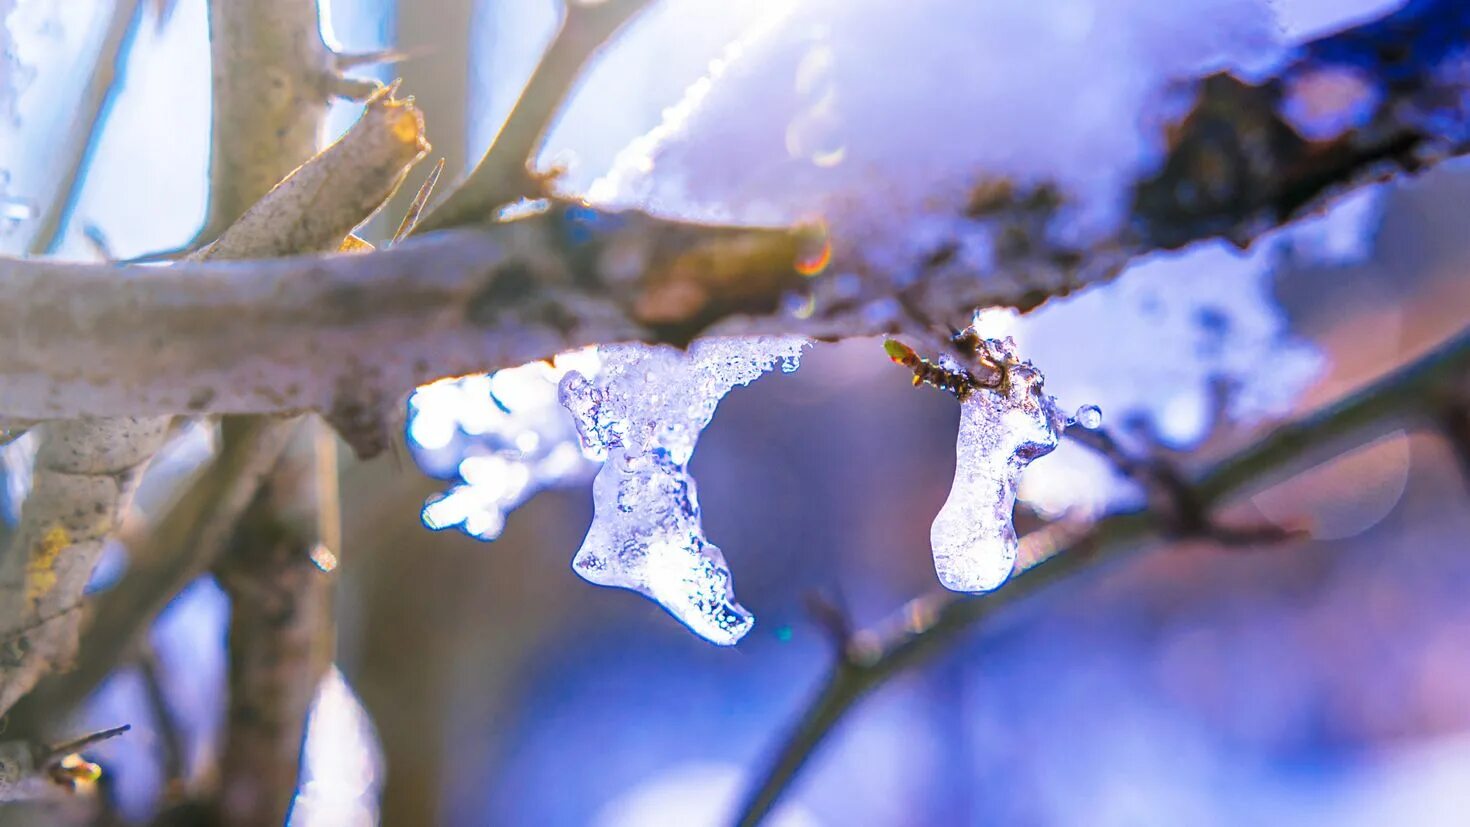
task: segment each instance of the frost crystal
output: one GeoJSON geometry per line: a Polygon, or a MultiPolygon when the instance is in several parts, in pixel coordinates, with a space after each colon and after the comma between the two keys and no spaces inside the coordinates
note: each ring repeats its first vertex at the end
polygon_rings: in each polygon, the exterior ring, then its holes
{"type": "Polygon", "coordinates": [[[942,584],[953,591],[982,592],[997,588],[1010,576],[1019,546],[1012,519],[1020,475],[1030,462],[1054,450],[1067,423],[1052,397],[1042,393],[1043,375],[1029,363],[1017,359],[1013,340],[983,340],[981,353],[985,360],[1006,367],[998,387],[977,387],[963,395],[957,446],[957,463],[953,488],[931,527],[931,539],[936,571],[942,584]]]}
{"type": "Polygon", "coordinates": [[[775,366],[787,372],[795,369],[806,340],[786,336],[701,340],[684,352],[668,347],[623,345],[600,348],[602,370],[594,379],[572,371],[561,382],[561,401],[574,415],[587,452],[607,460],[594,481],[594,520],[573,562],[574,571],[592,583],[635,590],[654,600],[697,634],[718,645],[733,645],[753,626],[753,617],[734,598],[731,574],[719,549],[704,537],[694,480],[687,467],[700,433],[712,419],[719,400],[733,387],[747,384],[775,366]]]}
{"type": "Polygon", "coordinates": [[[419,388],[409,400],[408,440],[418,465],[426,474],[456,481],[445,493],[431,497],[422,510],[422,521],[431,529],[461,528],[466,534],[487,541],[496,539],[503,531],[507,514],[542,489],[587,479],[594,466],[578,448],[575,427],[557,402],[557,384],[570,369],[594,376],[599,362],[591,349],[560,355],[550,364],[540,362],[501,371],[436,382],[419,388]]]}

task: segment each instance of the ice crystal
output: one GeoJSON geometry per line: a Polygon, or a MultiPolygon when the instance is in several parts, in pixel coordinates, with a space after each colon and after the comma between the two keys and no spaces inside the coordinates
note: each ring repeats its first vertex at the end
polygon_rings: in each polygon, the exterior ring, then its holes
{"type": "MultiPolygon", "coordinates": [[[[962,395],[955,478],[952,491],[930,527],[936,573],[944,587],[957,591],[980,592],[996,589],[1011,575],[1019,543],[1011,520],[1021,473],[1029,463],[1055,449],[1068,422],[1053,398],[1042,392],[1044,377],[1032,364],[1018,359],[1013,340],[982,340],[980,352],[985,361],[1003,366],[1003,373],[995,387],[981,385],[962,395]]],[[[1094,419],[1092,407],[1086,418],[1094,419]]]]}
{"type": "Polygon", "coordinates": [[[602,370],[595,378],[571,371],[561,382],[561,401],[573,414],[588,453],[606,460],[594,483],[594,520],[573,562],[574,571],[592,583],[635,590],[654,600],[697,634],[718,645],[733,645],[752,627],[754,617],[735,600],[730,572],[719,548],[705,539],[695,483],[687,468],[699,435],[712,419],[719,400],[734,387],[747,384],[775,366],[787,372],[795,369],[806,340],[786,336],[701,340],[684,352],[666,346],[620,345],[601,348],[602,370]]]}
{"type": "Polygon", "coordinates": [[[551,363],[540,362],[496,372],[440,381],[419,388],[409,400],[408,440],[420,468],[431,475],[456,481],[448,490],[427,500],[421,515],[425,526],[437,530],[456,527],[481,540],[495,540],[503,531],[507,514],[541,490],[586,479],[595,466],[578,450],[576,429],[557,401],[557,384],[570,369],[595,376],[598,362],[591,349],[559,356],[551,363]]]}

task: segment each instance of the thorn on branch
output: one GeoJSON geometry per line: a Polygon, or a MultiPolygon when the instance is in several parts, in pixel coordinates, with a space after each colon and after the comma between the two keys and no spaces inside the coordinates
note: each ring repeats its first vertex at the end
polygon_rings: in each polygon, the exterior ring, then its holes
{"type": "Polygon", "coordinates": [[[446,160],[441,157],[434,166],[416,194],[391,240],[390,246],[399,242],[410,234],[417,225],[437,183],[446,165],[446,160]]]}
{"type": "Polygon", "coordinates": [[[357,102],[366,102],[384,88],[384,84],[376,80],[353,77],[334,72],[328,73],[324,80],[324,85],[326,92],[329,96],[357,102]]]}
{"type": "Polygon", "coordinates": [[[67,755],[78,752],[96,744],[119,736],[131,730],[131,724],[124,724],[119,726],[92,732],[67,741],[45,747],[43,752],[39,757],[47,764],[59,761],[67,755]]]}
{"type": "Polygon", "coordinates": [[[100,742],[116,737],[130,730],[129,724],[92,733],[57,744],[49,744],[27,739],[16,739],[0,743],[0,801],[45,800],[58,791],[73,793],[96,782],[102,775],[101,767],[80,756],[81,751],[100,742]]]}
{"type": "Polygon", "coordinates": [[[335,52],[332,57],[333,66],[338,73],[343,73],[359,68],[370,66],[392,65],[408,60],[411,56],[409,52],[395,48],[386,48],[362,52],[335,52]]]}

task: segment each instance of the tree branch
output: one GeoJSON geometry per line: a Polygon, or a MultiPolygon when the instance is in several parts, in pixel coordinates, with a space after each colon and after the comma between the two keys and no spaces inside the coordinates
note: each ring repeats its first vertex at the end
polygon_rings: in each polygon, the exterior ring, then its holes
{"type": "Polygon", "coordinates": [[[642,339],[682,344],[705,333],[790,333],[825,338],[908,331],[922,335],[978,306],[1034,307],[1046,299],[1110,277],[1135,256],[1223,233],[1242,244],[1356,184],[1470,149],[1470,115],[1459,106],[1470,86],[1447,43],[1470,41],[1470,13],[1448,0],[1417,0],[1386,18],[1305,45],[1275,73],[1252,84],[1222,73],[1197,83],[1194,110],[1169,133],[1168,151],[1157,171],[1135,185],[1133,217],[1117,234],[1086,249],[1063,249],[1049,239],[1056,198],[994,185],[977,188],[956,233],[1025,235],[996,258],[994,270],[979,272],[943,255],[901,266],[872,263],[885,251],[868,249],[863,238],[838,238],[829,275],[810,277],[826,240],[812,230],[710,227],[555,202],[541,214],[473,230],[439,233],[369,255],[139,269],[0,260],[0,330],[8,330],[9,346],[0,350],[0,417],[42,419],[89,414],[321,411],[363,453],[381,449],[411,387],[436,378],[515,365],[583,345],[642,339]],[[783,311],[783,299],[807,290],[816,295],[815,312],[805,318],[783,311]],[[1356,83],[1363,95],[1319,95],[1325,76],[1356,83]],[[1354,125],[1333,132],[1322,123],[1354,125]]]}
{"type": "Polygon", "coordinates": [[[0,657],[0,712],[8,711],[46,673],[69,666],[76,648],[80,614],[75,610],[106,542],[116,531],[149,459],[162,445],[170,423],[167,417],[127,417],[103,419],[89,418],[47,423],[42,427],[30,491],[24,503],[19,524],[0,562],[0,628],[10,644],[0,657]]]}
{"type": "MultiPolygon", "coordinates": [[[[82,591],[106,539],[114,534],[141,470],[162,442],[170,417],[163,416],[71,419],[44,425],[33,489],[24,506],[20,526],[0,566],[0,629],[15,636],[14,656],[0,661],[0,711],[6,711],[45,674],[69,663],[76,649],[82,591]]],[[[217,241],[190,257],[195,261],[244,256],[274,255],[294,244],[297,251],[337,247],[349,231],[379,208],[428,148],[422,137],[422,122],[410,103],[392,100],[390,88],[371,100],[362,118],[343,138],[296,170],[231,225],[217,241]]]]}
{"type": "Polygon", "coordinates": [[[1173,249],[1204,237],[1224,236],[1244,245],[1260,234],[1262,226],[1275,226],[1311,208],[1326,194],[1383,178],[1400,169],[1412,172],[1470,149],[1470,107],[1465,94],[1470,83],[1463,66],[1464,45],[1470,41],[1470,7],[1455,0],[1412,0],[1384,17],[1301,45],[1286,63],[1264,78],[1251,82],[1222,71],[1196,83],[1194,107],[1181,122],[1169,130],[1168,156],[1156,175],[1135,188],[1133,231],[1142,245],[1173,249]]]}
{"type": "Polygon", "coordinates": [[[94,69],[85,90],[61,156],[65,159],[65,166],[52,197],[27,248],[28,255],[48,255],[55,252],[64,238],[66,226],[81,197],[84,175],[102,135],[107,113],[121,88],[126,58],[143,17],[140,0],[115,0],[110,20],[97,55],[94,69]]]}
{"type": "Polygon", "coordinates": [[[622,26],[651,4],[652,0],[565,0],[562,22],[491,146],[464,182],[425,216],[418,231],[424,232],[490,221],[495,208],[523,198],[543,195],[542,180],[529,169],[541,144],[577,81],[594,55],[622,26]]]}
{"type": "Polygon", "coordinates": [[[209,203],[207,216],[193,246],[213,240],[277,184],[292,168],[319,151],[330,98],[336,93],[339,72],[336,57],[321,38],[317,0],[210,0],[209,15],[213,92],[209,203]]]}
{"type": "Polygon", "coordinates": [[[309,707],[333,657],[332,591],[334,562],[319,538],[317,476],[310,451],[291,455],[281,463],[242,520],[228,551],[215,570],[218,581],[231,597],[229,699],[218,799],[219,824],[268,827],[284,823],[298,782],[301,749],[309,707]]]}
{"type": "MultiPolygon", "coordinates": [[[[1172,515],[1160,509],[1113,514],[1085,528],[1058,522],[1023,537],[1017,574],[1002,590],[986,596],[921,598],[899,613],[903,620],[884,630],[854,634],[843,646],[835,665],[782,742],[772,761],[741,805],[738,825],[757,825],[771,810],[817,748],[856,703],[895,675],[927,658],[1006,608],[1034,597],[1053,584],[1141,550],[1173,529],[1172,515]]],[[[1388,430],[1407,424],[1430,424],[1444,393],[1464,391],[1470,373],[1470,328],[1429,353],[1331,405],[1275,429],[1251,445],[1214,463],[1188,482],[1193,499],[1207,510],[1217,509],[1236,497],[1267,486],[1323,459],[1370,441],[1388,430]]]]}

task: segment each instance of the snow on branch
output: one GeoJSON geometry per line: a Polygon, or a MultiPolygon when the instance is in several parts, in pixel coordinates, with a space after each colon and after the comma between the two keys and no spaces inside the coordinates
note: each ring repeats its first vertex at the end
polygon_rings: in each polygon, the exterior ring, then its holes
{"type": "Polygon", "coordinates": [[[1131,212],[1116,231],[1077,246],[1056,231],[1066,200],[1050,185],[983,178],[970,185],[950,226],[957,235],[914,260],[885,260],[867,234],[795,229],[708,226],[555,200],[527,216],[410,240],[388,251],[350,257],[329,255],[271,261],[186,263],[166,268],[127,268],[0,260],[0,416],[22,419],[201,412],[321,411],[364,452],[382,448],[411,388],[437,378],[513,366],[585,345],[637,340],[685,344],[698,335],[788,334],[825,338],[897,332],[932,333],[933,322],[966,317],[973,306],[1033,307],[1048,298],[1109,277],[1138,254],[1224,233],[1239,243],[1318,204],[1324,194],[1466,150],[1463,102],[1470,80],[1453,45],[1470,41],[1468,12],[1445,0],[1417,0],[1387,18],[1306,44],[1277,69],[1250,77],[1218,73],[1196,84],[1191,112],[1167,131],[1163,158],[1132,185],[1131,212]],[[967,266],[964,245],[979,238],[996,241],[992,271],[967,266]],[[1326,120],[1346,124],[1337,132],[1320,128],[1326,120]]]}
{"type": "Polygon", "coordinates": [[[1169,129],[1169,152],[1158,173],[1134,187],[1131,241],[1137,247],[1175,248],[1202,238],[1222,236],[1244,246],[1260,234],[1316,206],[1322,198],[1403,170],[1412,173],[1470,149],[1470,7],[1453,0],[1413,0],[1386,17],[1305,44],[1290,54],[1283,65],[1263,77],[1241,77],[1222,71],[1197,81],[1190,113],[1169,129]]]}

